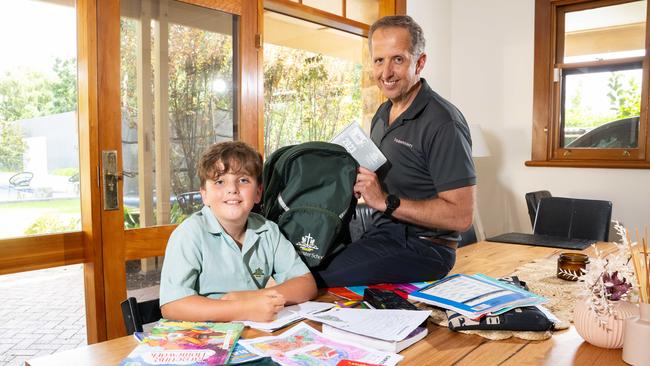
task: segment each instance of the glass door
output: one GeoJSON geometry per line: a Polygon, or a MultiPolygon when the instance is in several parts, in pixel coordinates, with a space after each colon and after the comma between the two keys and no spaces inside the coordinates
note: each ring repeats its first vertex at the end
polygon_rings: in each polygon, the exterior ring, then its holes
{"type": "Polygon", "coordinates": [[[166,241],[174,226],[202,207],[196,165],[203,150],[213,143],[225,140],[243,140],[258,148],[257,66],[258,56],[255,39],[257,32],[257,2],[197,1],[201,5],[173,0],[122,0],[118,10],[106,5],[106,19],[99,19],[100,28],[104,21],[115,24],[107,36],[105,49],[100,48],[100,83],[98,87],[100,108],[100,150],[99,154],[102,190],[102,248],[107,337],[112,338],[125,334],[119,304],[128,296],[135,296],[139,301],[158,297],[158,283],[166,241]]]}

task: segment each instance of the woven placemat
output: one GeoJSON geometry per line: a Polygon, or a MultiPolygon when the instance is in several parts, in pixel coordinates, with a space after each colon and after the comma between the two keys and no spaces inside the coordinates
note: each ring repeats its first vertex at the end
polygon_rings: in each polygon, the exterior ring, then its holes
{"type": "MultiPolygon", "coordinates": [[[[580,285],[576,282],[562,280],[556,277],[557,255],[552,257],[534,261],[516,269],[510,276],[516,276],[528,286],[530,291],[542,296],[550,300],[543,305],[552,312],[560,321],[555,324],[555,330],[567,329],[572,318],[573,308],[580,290],[580,285]]],[[[526,340],[543,340],[552,337],[552,331],[491,331],[474,330],[460,332],[477,335],[492,340],[500,340],[514,337],[526,340]]],[[[447,327],[447,317],[445,312],[437,308],[420,303],[418,307],[433,311],[429,321],[440,326],[447,327]]]]}

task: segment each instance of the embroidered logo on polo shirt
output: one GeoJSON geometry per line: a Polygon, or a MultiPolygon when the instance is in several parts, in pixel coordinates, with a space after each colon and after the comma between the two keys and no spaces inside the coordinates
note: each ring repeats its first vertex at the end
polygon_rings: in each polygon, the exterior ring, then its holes
{"type": "Polygon", "coordinates": [[[263,280],[265,274],[263,270],[263,269],[258,267],[252,274],[258,282],[262,280],[263,280]]]}
{"type": "Polygon", "coordinates": [[[413,147],[413,145],[412,144],[405,141],[401,140],[397,138],[394,138],[393,140],[395,143],[403,145],[409,147],[411,150],[413,147]]]}
{"type": "Polygon", "coordinates": [[[315,243],[315,239],[311,236],[311,233],[306,234],[308,235],[302,236],[301,241],[296,244],[300,249],[301,251],[306,252],[310,252],[318,249],[318,247],[315,243]]]}

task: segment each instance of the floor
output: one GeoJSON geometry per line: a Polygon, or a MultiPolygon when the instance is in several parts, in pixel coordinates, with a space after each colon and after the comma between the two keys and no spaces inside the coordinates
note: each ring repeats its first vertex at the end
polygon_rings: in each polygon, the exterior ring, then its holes
{"type": "Polygon", "coordinates": [[[83,290],[83,272],[82,265],[69,266],[0,276],[0,319],[4,319],[0,324],[0,365],[13,366],[23,365],[25,360],[77,347],[86,344],[86,332],[83,290]]]}
{"type": "MultiPolygon", "coordinates": [[[[67,266],[0,276],[0,319],[4,319],[0,324],[0,366],[22,366],[25,360],[86,345],[86,332],[83,279],[83,265],[71,265],[67,266]]],[[[129,261],[127,265],[127,278],[128,296],[134,296],[140,301],[158,297],[160,272],[158,267],[144,275],[140,270],[140,261],[129,261]]]]}

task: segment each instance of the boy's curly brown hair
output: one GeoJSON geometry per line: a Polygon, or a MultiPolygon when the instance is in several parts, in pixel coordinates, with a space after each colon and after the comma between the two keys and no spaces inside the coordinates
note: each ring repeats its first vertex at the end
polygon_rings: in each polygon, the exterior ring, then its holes
{"type": "Polygon", "coordinates": [[[252,176],[261,184],[262,178],[262,156],[249,145],[240,141],[226,141],[211,145],[201,156],[198,165],[198,171],[201,187],[205,189],[205,184],[208,179],[214,179],[219,176],[230,172],[235,173],[242,171],[252,176]]]}

